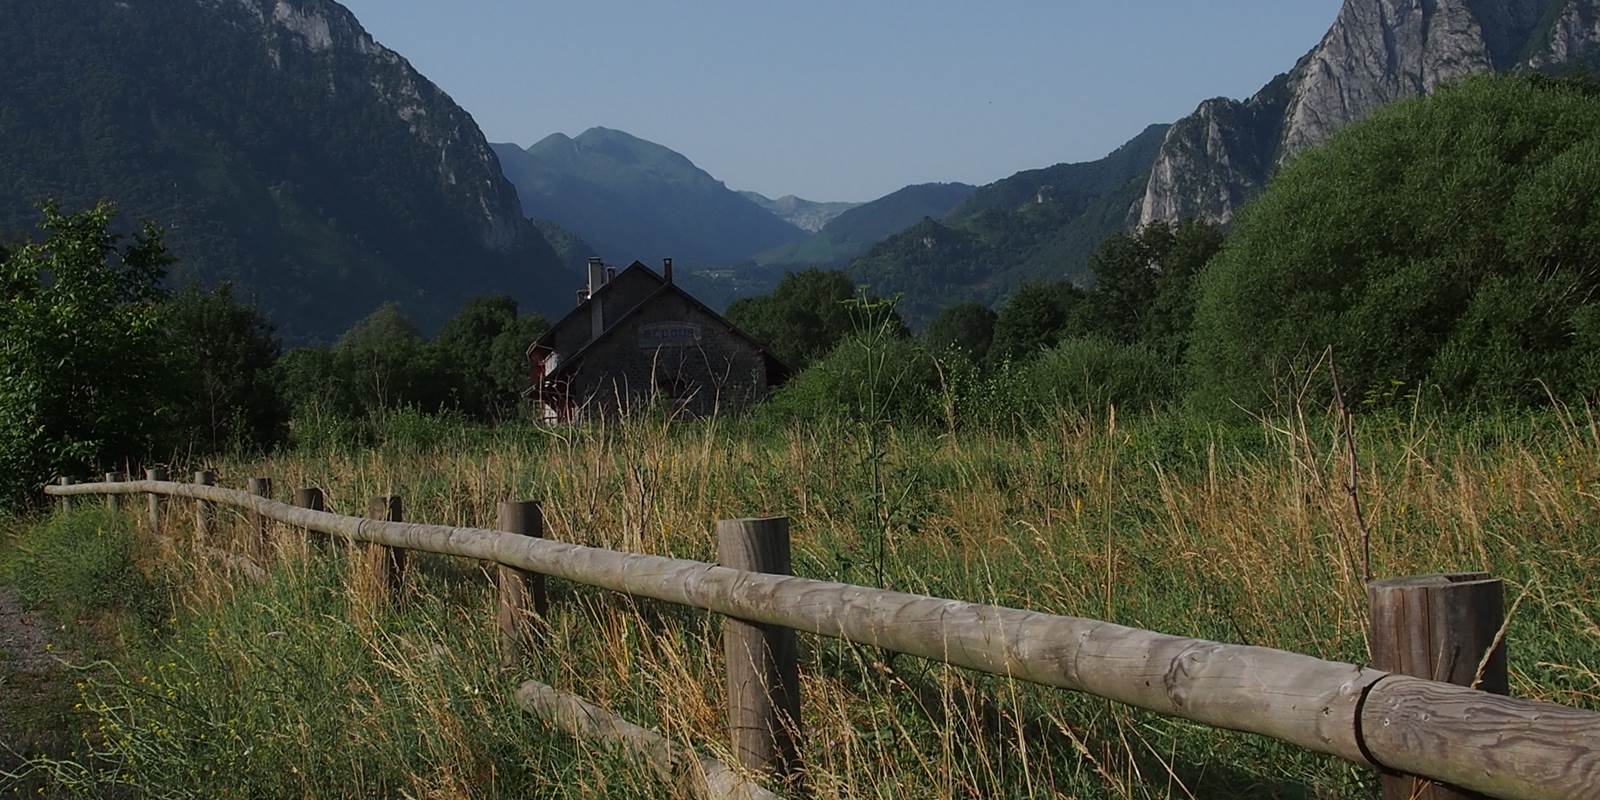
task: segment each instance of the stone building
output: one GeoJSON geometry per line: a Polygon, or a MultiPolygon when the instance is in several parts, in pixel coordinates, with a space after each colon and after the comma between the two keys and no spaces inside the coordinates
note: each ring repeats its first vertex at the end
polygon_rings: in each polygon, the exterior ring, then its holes
{"type": "Polygon", "coordinates": [[[590,259],[587,286],[578,291],[578,306],[528,348],[534,388],[545,421],[567,422],[658,406],[700,417],[736,409],[760,399],[789,376],[790,370],[760,344],[674,283],[671,258],[664,260],[661,275],[637,261],[621,272],[590,259]]]}

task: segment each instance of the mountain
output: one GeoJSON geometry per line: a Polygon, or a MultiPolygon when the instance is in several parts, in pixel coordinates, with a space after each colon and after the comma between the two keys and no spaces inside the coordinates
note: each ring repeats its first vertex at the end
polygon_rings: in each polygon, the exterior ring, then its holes
{"type": "Polygon", "coordinates": [[[908,228],[925,218],[943,218],[976,191],[976,187],[959,183],[929,183],[906,187],[877,200],[857,206],[840,214],[807,239],[767,251],[757,256],[756,261],[764,265],[831,265],[844,263],[868,250],[872,245],[908,228]]]}
{"type": "Polygon", "coordinates": [[[577,275],[586,275],[588,258],[599,255],[597,251],[581,238],[554,223],[547,220],[533,219],[533,224],[554,250],[561,264],[577,275]]]}
{"type": "Polygon", "coordinates": [[[4,25],[0,25],[0,222],[0,230],[26,230],[37,218],[36,199],[54,195],[71,209],[105,196],[119,203],[125,220],[150,217],[168,227],[176,281],[235,282],[238,296],[254,299],[290,341],[331,337],[385,301],[396,300],[425,327],[436,325],[474,294],[508,291],[531,310],[554,312],[566,306],[572,284],[548,243],[522,215],[516,195],[473,119],[399,55],[375,42],[348,10],[331,0],[164,0],[147,4],[106,0],[3,0],[4,25]]]}
{"type": "Polygon", "coordinates": [[[1097,161],[1066,164],[1022,172],[976,190],[942,219],[927,219],[878,243],[849,265],[848,273],[880,295],[901,294],[901,311],[913,324],[930,320],[941,307],[969,301],[995,304],[1026,281],[1086,280],[1089,257],[1105,238],[1131,224],[1133,207],[1147,183],[1150,165],[1166,136],[1168,127],[1155,124],[1109,155],[1097,161]]]}
{"type": "Polygon", "coordinates": [[[741,191],[740,194],[781,219],[804,231],[814,233],[840,214],[862,204],[850,202],[817,202],[789,195],[776,199],[772,199],[754,191],[741,191]]]}
{"type": "Polygon", "coordinates": [[[1244,202],[1255,196],[1283,163],[1305,149],[1327,141],[1338,130],[1389,103],[1430,93],[1438,86],[1476,73],[1538,70],[1559,71],[1594,64],[1600,55],[1600,0],[1347,0],[1324,39],[1288,73],[1279,76],[1253,97],[1242,101],[1221,98],[1205,101],[1195,113],[1174,125],[1156,160],[1140,206],[1139,222],[1148,223],[1197,216],[1226,223],[1244,202]]]}
{"type": "Polygon", "coordinates": [[[492,145],[507,176],[516,187],[526,216],[553,221],[595,247],[608,260],[622,263],[671,257],[689,266],[734,264],[747,260],[760,251],[803,238],[805,233],[724,185],[675,151],[619,131],[596,127],[573,138],[557,132],[525,149],[509,144],[492,145]]]}

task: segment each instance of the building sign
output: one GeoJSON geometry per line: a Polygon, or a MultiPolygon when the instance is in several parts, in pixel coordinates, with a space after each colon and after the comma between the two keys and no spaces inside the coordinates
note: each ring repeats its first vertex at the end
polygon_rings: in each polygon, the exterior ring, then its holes
{"type": "Polygon", "coordinates": [[[701,342],[701,327],[694,324],[675,322],[646,324],[640,328],[639,345],[642,349],[651,350],[666,347],[694,346],[701,342]]]}

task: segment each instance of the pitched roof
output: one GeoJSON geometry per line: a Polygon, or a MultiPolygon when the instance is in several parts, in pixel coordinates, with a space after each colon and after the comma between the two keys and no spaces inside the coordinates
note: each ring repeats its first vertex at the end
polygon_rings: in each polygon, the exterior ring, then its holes
{"type": "Polygon", "coordinates": [[[584,301],[553,325],[530,345],[529,349],[547,345],[559,331],[570,323],[580,323],[585,326],[589,326],[589,303],[599,301],[603,301],[603,297],[623,275],[637,271],[653,279],[659,285],[665,285],[665,279],[660,275],[641,262],[637,260],[611,280],[605,282],[584,301]]]}
{"type": "MultiPolygon", "coordinates": [[[[783,382],[792,374],[792,370],[778,358],[762,343],[742,330],[675,283],[668,283],[664,281],[661,286],[611,323],[599,336],[595,337],[574,353],[563,358],[556,368],[548,377],[553,379],[576,364],[595,346],[611,337],[625,322],[639,313],[652,302],[668,294],[675,294],[687,301],[693,307],[712,318],[716,322],[751,345],[768,361],[769,371],[779,376],[773,383],[783,382]]],[[[642,263],[635,262],[634,266],[649,270],[642,263]]]]}

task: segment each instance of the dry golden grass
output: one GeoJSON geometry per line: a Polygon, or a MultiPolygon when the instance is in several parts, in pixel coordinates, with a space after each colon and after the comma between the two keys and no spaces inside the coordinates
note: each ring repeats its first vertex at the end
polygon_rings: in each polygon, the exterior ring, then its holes
{"type": "MultiPolygon", "coordinates": [[[[1600,591],[1590,579],[1600,564],[1600,436],[1592,420],[1550,415],[1469,421],[1368,421],[1357,428],[1360,520],[1344,487],[1349,467],[1337,418],[1267,420],[1254,427],[1209,429],[1178,419],[1059,418],[1017,434],[874,431],[855,427],[758,431],[717,421],[686,425],[643,419],[585,429],[460,430],[367,448],[215,464],[225,486],[269,475],[285,500],[294,486],[321,486],[331,510],[359,515],[372,495],[402,494],[408,520],[491,528],[500,499],[542,500],[549,539],[713,561],[716,519],[780,513],[791,516],[798,574],[952,597],[1104,619],[1174,633],[1364,661],[1366,527],[1372,572],[1380,577],[1434,571],[1489,570],[1509,583],[1512,687],[1517,695],[1600,709],[1600,591]]],[[[375,602],[365,561],[307,547],[293,531],[275,530],[271,587],[249,589],[233,574],[190,559],[177,582],[189,620],[227,630],[186,678],[202,696],[232,685],[255,693],[274,666],[273,641],[297,640],[309,686],[289,701],[331,703],[325,711],[245,707],[263,723],[291,723],[268,749],[285,763],[305,759],[304,794],[488,797],[532,789],[556,796],[656,797],[671,792],[591,746],[551,735],[510,707],[510,688],[527,676],[572,692],[726,761],[721,653],[715,616],[564,584],[552,585],[553,609],[539,647],[523,669],[502,671],[494,651],[492,593],[479,565],[416,557],[401,607],[375,602]],[[335,643],[318,654],[316,636],[335,643]]],[[[1105,703],[813,637],[802,637],[805,782],[813,798],[1346,797],[1370,791],[1371,778],[1353,767],[1250,736],[1202,728],[1105,703]]],[[[248,520],[224,518],[226,535],[247,535],[248,520]]]]}

